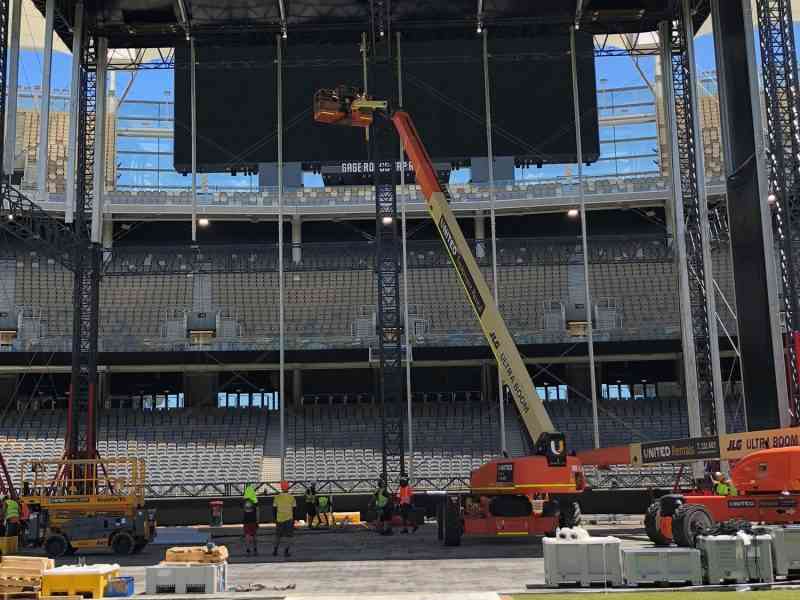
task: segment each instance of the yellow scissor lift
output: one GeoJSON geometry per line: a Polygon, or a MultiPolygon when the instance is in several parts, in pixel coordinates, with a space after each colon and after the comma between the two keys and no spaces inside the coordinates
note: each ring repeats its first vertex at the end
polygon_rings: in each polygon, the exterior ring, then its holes
{"type": "Polygon", "coordinates": [[[144,506],[145,466],[143,460],[134,458],[109,458],[85,460],[69,460],[65,459],[26,461],[22,464],[21,485],[21,501],[29,507],[30,514],[24,540],[26,545],[44,548],[49,556],[56,557],[86,549],[109,548],[116,554],[131,554],[139,551],[155,537],[155,512],[146,510],[144,506]]]}

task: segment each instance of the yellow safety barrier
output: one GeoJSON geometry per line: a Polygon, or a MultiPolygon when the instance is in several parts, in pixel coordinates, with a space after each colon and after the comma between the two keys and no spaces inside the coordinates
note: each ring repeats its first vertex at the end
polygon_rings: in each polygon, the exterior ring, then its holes
{"type": "Polygon", "coordinates": [[[353,524],[361,524],[361,513],[357,511],[355,512],[334,512],[333,517],[334,523],[338,525],[353,524]]]}

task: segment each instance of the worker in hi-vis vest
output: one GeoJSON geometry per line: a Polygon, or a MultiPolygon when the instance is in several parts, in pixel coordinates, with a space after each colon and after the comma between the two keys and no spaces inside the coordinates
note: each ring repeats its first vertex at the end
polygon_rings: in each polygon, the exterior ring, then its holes
{"type": "Polygon", "coordinates": [[[378,481],[378,486],[372,501],[376,509],[378,518],[378,530],[381,535],[393,535],[392,522],[392,505],[391,496],[385,480],[382,476],[378,481]]]}
{"type": "Polygon", "coordinates": [[[17,536],[19,532],[20,506],[17,501],[10,497],[4,497],[3,502],[5,525],[5,535],[9,537],[13,537],[17,536]]]}
{"type": "MultiPolygon", "coordinates": [[[[398,490],[398,495],[400,511],[403,523],[403,528],[402,533],[408,533],[408,528],[412,511],[413,488],[411,487],[407,478],[402,478],[400,481],[400,486],[398,490]]],[[[416,532],[418,528],[416,522],[413,522],[412,533],[416,532]]]]}

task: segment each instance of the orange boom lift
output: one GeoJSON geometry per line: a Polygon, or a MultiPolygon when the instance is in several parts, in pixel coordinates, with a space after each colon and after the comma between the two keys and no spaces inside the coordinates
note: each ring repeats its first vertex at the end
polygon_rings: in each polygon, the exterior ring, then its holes
{"type": "Polygon", "coordinates": [[[439,181],[432,163],[409,114],[400,110],[390,112],[387,101],[372,99],[349,86],[340,86],[335,89],[318,90],[314,98],[314,118],[319,123],[369,128],[376,118],[387,118],[397,131],[410,160],[430,214],[495,358],[504,384],[510,391],[535,448],[535,455],[521,458],[494,460],[471,472],[469,494],[448,496],[439,509],[439,533],[445,545],[459,545],[462,534],[499,536],[540,535],[553,532],[558,525],[573,525],[580,521],[580,510],[573,497],[558,503],[550,497],[554,494],[574,494],[583,491],[584,481],[581,465],[577,458],[567,455],[563,434],[556,432],[532,381],[514,341],[500,314],[484,278],[449,205],[449,194],[439,181]]]}
{"type": "Polygon", "coordinates": [[[716,524],[732,520],[771,524],[800,523],[800,447],[784,447],[756,451],[740,459],[731,470],[730,478],[737,491],[737,495],[721,496],[696,491],[683,494],[670,494],[662,497],[650,506],[645,518],[645,527],[649,538],[656,544],[665,545],[673,542],[680,546],[694,546],[697,535],[716,524]]]}
{"type": "Polygon", "coordinates": [[[642,466],[648,464],[693,462],[699,460],[727,460],[732,464],[730,478],[736,491],[733,495],[719,496],[712,490],[695,489],[684,493],[679,493],[677,482],[673,493],[665,495],[651,504],[645,516],[645,528],[649,538],[658,545],[694,546],[697,534],[726,521],[748,521],[753,523],[778,524],[800,523],[800,428],[779,429],[725,434],[717,438],[710,437],[660,441],[589,450],[577,453],[583,465],[594,465],[601,468],[617,465],[642,466]],[[696,449],[702,449],[704,459],[697,456],[696,449]]]}

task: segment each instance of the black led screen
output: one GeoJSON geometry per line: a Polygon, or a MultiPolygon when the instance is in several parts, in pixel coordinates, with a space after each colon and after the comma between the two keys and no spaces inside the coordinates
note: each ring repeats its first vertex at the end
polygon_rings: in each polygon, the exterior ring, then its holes
{"type": "MultiPolygon", "coordinates": [[[[494,154],[514,157],[541,163],[575,162],[575,150],[569,36],[565,34],[489,39],[494,154]]],[[[238,170],[277,160],[276,75],[274,46],[223,47],[197,44],[198,170],[202,172],[238,170]]],[[[475,38],[402,43],[403,106],[411,115],[434,161],[486,155],[486,141],[482,41],[476,34],[475,38]]],[[[363,72],[358,43],[329,45],[295,45],[288,41],[283,52],[284,161],[331,163],[367,159],[363,130],[315,124],[312,115],[312,100],[315,90],[344,83],[363,86],[363,72]]],[[[591,35],[579,33],[577,41],[579,87],[582,115],[583,152],[587,163],[597,159],[599,152],[595,75],[591,35]]],[[[189,79],[186,48],[177,48],[175,84],[175,168],[183,173],[191,170],[189,79]]],[[[396,64],[383,65],[370,70],[369,91],[397,102],[396,64]]]]}

